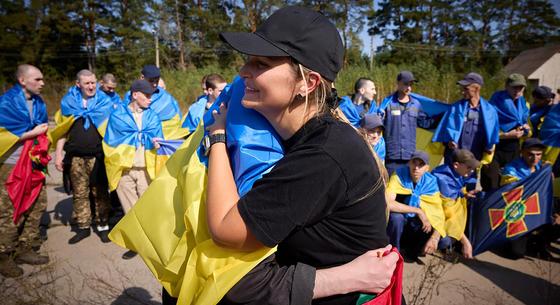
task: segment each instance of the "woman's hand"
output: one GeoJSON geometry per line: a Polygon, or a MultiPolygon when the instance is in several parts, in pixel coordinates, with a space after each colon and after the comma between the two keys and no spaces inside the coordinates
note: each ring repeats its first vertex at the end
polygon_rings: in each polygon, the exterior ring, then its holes
{"type": "Polygon", "coordinates": [[[225,127],[227,119],[227,111],[228,109],[224,103],[222,103],[219,107],[219,111],[213,110],[212,113],[214,119],[214,123],[206,127],[206,128],[209,132],[210,135],[222,133],[225,133],[225,127]]]}
{"type": "Polygon", "coordinates": [[[390,284],[392,276],[398,260],[398,255],[395,253],[391,253],[383,257],[383,253],[391,250],[392,246],[389,245],[384,248],[369,251],[356,258],[352,261],[342,266],[348,273],[346,274],[355,280],[349,288],[350,291],[357,291],[369,293],[380,293],[390,284]]]}

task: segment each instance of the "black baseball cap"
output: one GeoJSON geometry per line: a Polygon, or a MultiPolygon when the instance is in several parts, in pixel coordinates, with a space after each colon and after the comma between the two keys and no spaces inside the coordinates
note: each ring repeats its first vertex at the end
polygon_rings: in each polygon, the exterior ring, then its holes
{"type": "Polygon", "coordinates": [[[370,114],[366,114],[360,122],[361,127],[367,130],[370,130],[379,127],[385,128],[382,120],[380,116],[376,114],[368,113],[370,114]]]}
{"type": "Polygon", "coordinates": [[[412,72],[408,71],[401,71],[397,76],[397,81],[401,81],[404,83],[417,82],[412,72]]]}
{"type": "Polygon", "coordinates": [[[546,149],[546,146],[537,138],[526,138],[522,145],[522,149],[527,149],[535,147],[541,149],[546,149]]]}
{"type": "Polygon", "coordinates": [[[424,163],[429,165],[429,157],[427,153],[423,151],[418,150],[414,152],[411,157],[411,160],[416,159],[422,160],[424,163]]]}
{"type": "Polygon", "coordinates": [[[483,77],[479,74],[474,72],[470,72],[464,76],[463,80],[458,81],[457,84],[461,85],[462,86],[467,86],[474,83],[482,86],[484,84],[483,77]]]}
{"type": "Polygon", "coordinates": [[[534,98],[541,99],[550,99],[555,97],[555,95],[549,87],[545,86],[539,86],[533,90],[532,95],[534,98]]]}
{"type": "Polygon", "coordinates": [[[150,95],[154,93],[156,89],[147,81],[145,80],[135,80],[132,84],[130,88],[131,93],[134,92],[141,92],[145,94],[150,94],[150,95]]]}
{"type": "Polygon", "coordinates": [[[234,49],[242,53],[255,56],[274,57],[288,56],[304,66],[319,73],[327,80],[334,81],[343,64],[344,48],[338,30],[324,15],[311,9],[297,6],[288,6],[275,11],[254,33],[238,32],[225,32],[220,34],[220,38],[234,49]]]}
{"type": "Polygon", "coordinates": [[[477,160],[472,152],[466,149],[455,149],[452,153],[452,161],[462,163],[473,169],[479,168],[480,164],[481,163],[477,160]]]}
{"type": "Polygon", "coordinates": [[[148,65],[144,66],[141,72],[144,77],[147,78],[153,78],[160,77],[160,70],[157,66],[153,65],[148,65]]]}

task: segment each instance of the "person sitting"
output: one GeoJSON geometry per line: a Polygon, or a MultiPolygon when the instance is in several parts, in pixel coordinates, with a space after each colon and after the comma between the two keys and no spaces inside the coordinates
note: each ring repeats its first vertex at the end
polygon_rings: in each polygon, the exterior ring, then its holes
{"type": "Polygon", "coordinates": [[[374,114],[366,114],[361,121],[360,131],[366,138],[367,142],[371,145],[375,152],[382,161],[384,161],[386,152],[385,149],[385,142],[383,137],[383,133],[384,127],[382,119],[378,115],[374,114]]]}
{"type": "Polygon", "coordinates": [[[387,199],[390,212],[387,232],[391,244],[400,250],[402,243],[408,251],[409,257],[416,258],[419,254],[426,253],[428,249],[436,248],[440,238],[446,236],[444,223],[445,218],[436,177],[429,172],[429,158],[427,153],[422,151],[415,151],[412,155],[407,167],[401,167],[392,174],[387,185],[387,199]]]}
{"type": "MultiPolygon", "coordinates": [[[[432,170],[432,174],[436,177],[445,214],[445,229],[447,236],[439,240],[438,249],[448,249],[457,241],[461,242],[463,256],[466,258],[472,258],[472,246],[469,240],[465,234],[465,230],[467,219],[467,199],[475,198],[477,190],[466,191],[467,178],[479,167],[480,163],[472,152],[466,149],[455,149],[451,155],[450,162],[441,165],[432,170]]],[[[427,253],[433,253],[435,249],[432,244],[426,250],[427,253]]],[[[437,230],[434,237],[437,238],[437,230]]]]}

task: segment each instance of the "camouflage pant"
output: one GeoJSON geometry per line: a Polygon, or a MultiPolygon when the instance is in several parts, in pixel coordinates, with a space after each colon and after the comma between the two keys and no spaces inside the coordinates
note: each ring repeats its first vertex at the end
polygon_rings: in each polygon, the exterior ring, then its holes
{"type": "Polygon", "coordinates": [[[0,253],[6,253],[14,251],[17,247],[21,250],[28,249],[41,243],[39,228],[40,220],[47,206],[46,188],[43,186],[35,203],[20,218],[16,225],[13,221],[13,205],[6,190],[5,183],[14,165],[4,164],[0,164],[0,253]]]}
{"type": "Polygon", "coordinates": [[[95,223],[99,226],[104,226],[108,224],[108,219],[111,206],[110,203],[108,189],[106,186],[90,186],[90,176],[95,163],[95,158],[73,157],[70,172],[70,176],[73,192],[73,218],[80,229],[90,228],[92,221],[91,222],[90,196],[90,191],[93,196],[95,204],[95,223]]]}

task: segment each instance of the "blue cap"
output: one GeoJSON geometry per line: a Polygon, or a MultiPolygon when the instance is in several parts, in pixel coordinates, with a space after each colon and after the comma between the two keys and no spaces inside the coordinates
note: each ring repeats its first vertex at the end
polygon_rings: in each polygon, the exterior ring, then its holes
{"type": "Polygon", "coordinates": [[[462,86],[467,86],[474,83],[482,86],[484,83],[483,78],[480,74],[473,72],[469,72],[471,73],[466,74],[463,80],[458,81],[457,84],[461,85],[462,86]]]}
{"type": "Polygon", "coordinates": [[[423,161],[425,164],[429,164],[429,157],[427,153],[426,152],[417,150],[417,151],[414,152],[411,157],[411,160],[415,159],[419,159],[423,161]]]}
{"type": "Polygon", "coordinates": [[[147,65],[145,66],[144,66],[141,72],[144,77],[147,78],[153,78],[160,77],[160,69],[154,65],[147,65]]]}
{"type": "Polygon", "coordinates": [[[130,88],[131,93],[134,92],[141,92],[145,94],[153,94],[156,89],[147,81],[145,80],[135,80],[132,84],[130,88]]]}
{"type": "Polygon", "coordinates": [[[380,116],[376,114],[373,114],[369,113],[371,114],[366,114],[362,120],[360,122],[361,127],[365,129],[370,130],[378,127],[382,127],[383,129],[384,125],[383,122],[380,116]]]}
{"type": "Polygon", "coordinates": [[[401,81],[404,83],[417,82],[416,78],[415,80],[413,73],[409,71],[402,71],[398,74],[397,79],[397,81],[401,81]]]}

